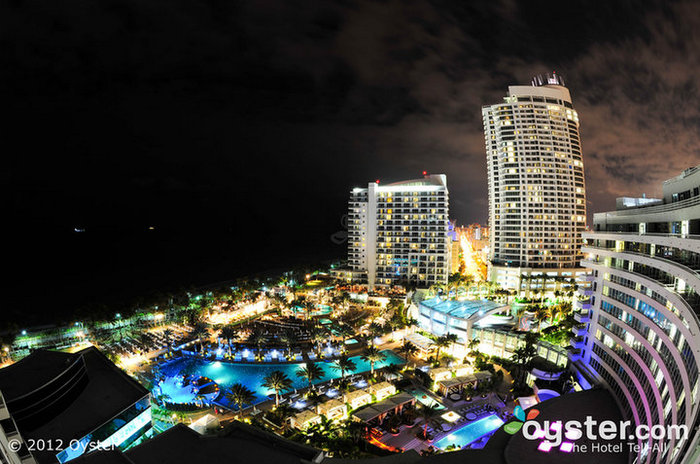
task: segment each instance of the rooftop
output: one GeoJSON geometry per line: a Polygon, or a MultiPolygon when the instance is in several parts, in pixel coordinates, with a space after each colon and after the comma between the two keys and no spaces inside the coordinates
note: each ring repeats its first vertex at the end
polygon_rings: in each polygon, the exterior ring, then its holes
{"type": "MultiPolygon", "coordinates": [[[[43,350],[36,351],[23,360],[8,368],[0,370],[0,389],[5,393],[4,387],[14,384],[20,386],[23,393],[27,393],[59,375],[69,364],[81,356],[86,364],[87,382],[78,395],[66,408],[48,417],[46,422],[37,428],[25,431],[20,426],[20,431],[25,438],[67,443],[74,439],[80,439],[149,394],[145,388],[118,368],[95,347],[90,347],[71,355],[43,350]],[[42,367],[46,369],[47,373],[36,371],[42,367]],[[31,378],[35,372],[37,377],[31,378]],[[53,360],[56,365],[50,365],[53,360]]],[[[55,462],[56,451],[33,451],[34,457],[40,462],[55,462]]],[[[16,388],[10,387],[11,392],[18,393],[16,388]]]]}
{"type": "Polygon", "coordinates": [[[13,364],[0,370],[0,388],[6,401],[11,401],[43,386],[60,375],[75,361],[79,358],[79,354],[74,354],[40,349],[32,353],[32,354],[13,364]]]}
{"type": "Polygon", "coordinates": [[[243,463],[254,462],[284,464],[299,464],[303,462],[316,462],[321,451],[283,438],[236,421],[232,426],[219,435],[203,436],[182,424],[176,425],[167,431],[125,453],[113,452],[105,452],[93,453],[73,461],[77,464],[150,464],[155,462],[172,464],[187,463],[243,463]]]}
{"type": "Polygon", "coordinates": [[[394,409],[400,405],[408,403],[413,403],[416,401],[414,396],[410,394],[402,392],[387,398],[381,401],[361,408],[355,411],[352,415],[357,418],[364,421],[368,421],[378,416],[394,409]]]}
{"type": "Polygon", "coordinates": [[[455,318],[468,319],[472,317],[479,318],[485,316],[490,312],[504,307],[506,305],[487,300],[444,300],[439,297],[436,297],[429,300],[424,300],[419,304],[448,315],[455,318]]]}

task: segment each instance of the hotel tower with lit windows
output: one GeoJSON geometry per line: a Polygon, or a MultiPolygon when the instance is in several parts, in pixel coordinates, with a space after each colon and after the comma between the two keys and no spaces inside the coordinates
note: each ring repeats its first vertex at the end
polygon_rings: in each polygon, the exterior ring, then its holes
{"type": "Polygon", "coordinates": [[[370,288],[398,285],[413,285],[419,288],[429,287],[434,284],[446,284],[450,270],[451,243],[448,235],[449,223],[449,200],[446,175],[426,175],[422,178],[382,185],[377,182],[369,183],[367,188],[356,188],[351,191],[349,203],[348,235],[348,268],[333,270],[335,276],[345,281],[365,284],[370,288]]]}
{"type": "Polygon", "coordinates": [[[695,167],[663,183],[663,199],[637,198],[618,198],[616,211],[594,214],[594,232],[584,232],[583,265],[592,270],[592,288],[583,292],[584,300],[577,302],[579,313],[575,316],[579,324],[573,328],[569,357],[582,385],[600,383],[611,391],[629,420],[652,427],[686,425],[690,432],[688,439],[667,439],[641,442],[637,463],[700,463],[700,435],[696,432],[700,421],[699,373],[700,367],[700,185],[700,167],[695,167]]]}
{"type": "Polygon", "coordinates": [[[580,268],[582,233],[585,229],[586,219],[585,188],[578,115],[573,107],[570,93],[559,75],[534,78],[531,86],[510,86],[503,102],[482,107],[487,159],[490,239],[489,264],[489,279],[506,289],[516,290],[522,297],[541,292],[550,294],[584,275],[586,270],[580,268]]]}

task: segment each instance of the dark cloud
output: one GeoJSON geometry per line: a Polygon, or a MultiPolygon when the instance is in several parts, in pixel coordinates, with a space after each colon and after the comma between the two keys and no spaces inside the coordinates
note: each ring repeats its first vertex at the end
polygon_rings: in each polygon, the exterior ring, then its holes
{"type": "Polygon", "coordinates": [[[10,213],[72,221],[77,217],[174,219],[179,211],[251,211],[246,192],[255,190],[264,228],[295,221],[317,224],[322,233],[335,227],[349,188],[376,178],[392,180],[415,176],[422,170],[447,173],[452,196],[452,215],[461,222],[486,221],[486,176],[480,106],[501,100],[509,84],[526,84],[533,74],[555,69],[566,77],[581,119],[589,198],[594,211],[612,208],[615,195],[659,192],[660,181],[697,162],[698,150],[700,37],[697,6],[693,3],[572,1],[563,8],[544,1],[433,1],[233,2],[221,0],[106,0],[102,2],[32,0],[5,2],[0,6],[0,92],[3,115],[12,119],[5,142],[7,167],[2,174],[10,213]],[[291,212],[279,207],[278,200],[294,190],[300,199],[313,199],[320,211],[291,212]]]}

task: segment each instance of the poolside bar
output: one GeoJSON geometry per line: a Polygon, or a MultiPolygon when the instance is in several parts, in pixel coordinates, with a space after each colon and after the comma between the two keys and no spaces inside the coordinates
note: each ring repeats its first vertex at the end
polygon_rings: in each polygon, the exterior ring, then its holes
{"type": "Polygon", "coordinates": [[[356,411],[352,414],[353,420],[360,421],[370,424],[380,424],[388,415],[401,414],[406,407],[415,405],[416,399],[413,395],[406,393],[399,393],[374,404],[366,406],[356,411]]]}

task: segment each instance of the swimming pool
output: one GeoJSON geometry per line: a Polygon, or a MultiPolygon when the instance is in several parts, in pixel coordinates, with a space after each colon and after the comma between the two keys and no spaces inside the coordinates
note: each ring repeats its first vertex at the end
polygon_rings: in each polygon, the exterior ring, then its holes
{"type": "Polygon", "coordinates": [[[445,406],[440,403],[434,399],[426,393],[420,390],[413,389],[409,389],[408,392],[415,397],[417,401],[426,406],[431,406],[431,405],[435,406],[437,410],[441,410],[446,409],[445,406]]]}
{"type": "MultiPolygon", "coordinates": [[[[268,396],[275,392],[262,386],[265,377],[272,372],[278,370],[286,374],[292,382],[292,388],[304,388],[308,386],[307,380],[296,375],[297,371],[304,363],[286,363],[282,364],[270,363],[232,363],[216,361],[210,361],[197,358],[180,358],[159,367],[160,372],[167,377],[173,377],[184,372],[198,376],[204,376],[213,380],[223,389],[227,388],[236,383],[241,383],[250,389],[255,395],[255,404],[266,400],[268,396]]],[[[331,361],[318,361],[319,366],[323,369],[324,373],[322,378],[314,382],[315,384],[342,377],[340,372],[331,367],[331,361]]],[[[405,360],[388,349],[381,352],[387,357],[384,361],[374,363],[376,370],[391,364],[404,365],[405,360]]],[[[356,369],[351,372],[347,372],[345,376],[370,371],[370,363],[361,359],[358,355],[350,358],[356,365],[356,369]]]]}
{"type": "MultiPolygon", "coordinates": [[[[316,306],[316,309],[310,312],[310,316],[314,317],[317,316],[329,315],[332,311],[332,306],[320,304],[316,306]]],[[[296,306],[292,307],[292,312],[299,314],[306,314],[306,309],[300,306],[296,306]]]]}
{"type": "Polygon", "coordinates": [[[434,445],[443,450],[451,445],[455,445],[459,449],[476,441],[488,434],[501,427],[505,422],[495,414],[492,414],[476,421],[470,423],[444,437],[436,442],[434,445]]]}

